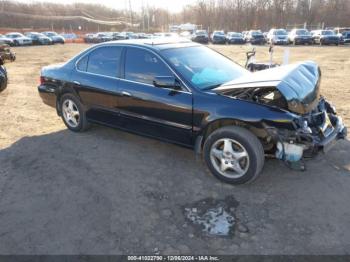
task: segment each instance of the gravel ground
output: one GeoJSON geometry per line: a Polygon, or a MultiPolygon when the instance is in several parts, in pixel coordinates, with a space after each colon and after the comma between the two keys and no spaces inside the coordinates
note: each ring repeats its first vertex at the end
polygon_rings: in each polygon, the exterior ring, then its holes
{"type": "MultiPolygon", "coordinates": [[[[0,95],[0,254],[204,254],[349,254],[350,246],[350,189],[350,144],[348,140],[339,142],[327,155],[319,155],[315,159],[307,161],[307,172],[292,171],[277,160],[267,160],[262,174],[252,185],[232,186],[220,182],[207,173],[201,161],[191,150],[101,126],[93,126],[88,132],[79,134],[68,132],[54,110],[42,104],[36,90],[41,66],[62,62],[88,46],[81,44],[60,46],[16,48],[18,59],[15,63],[7,64],[10,80],[9,88],[0,95]],[[231,217],[231,226],[228,236],[207,235],[192,218],[221,208],[231,217]]],[[[323,70],[322,93],[333,101],[346,123],[350,125],[350,73],[350,47],[290,47],[291,61],[309,59],[317,61],[323,70]]],[[[247,46],[214,46],[220,51],[242,63],[247,46]]],[[[258,47],[259,59],[267,59],[267,48],[258,47]]],[[[276,51],[276,59],[280,61],[284,51],[280,46],[276,51]]]]}

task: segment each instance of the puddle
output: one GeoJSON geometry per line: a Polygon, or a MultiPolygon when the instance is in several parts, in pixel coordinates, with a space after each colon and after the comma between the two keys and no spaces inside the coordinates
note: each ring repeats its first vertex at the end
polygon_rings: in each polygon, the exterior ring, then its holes
{"type": "Polygon", "coordinates": [[[235,216],[235,210],[239,204],[232,196],[229,196],[224,199],[218,200],[211,198],[207,198],[186,206],[183,209],[185,218],[194,226],[196,230],[209,236],[219,236],[226,237],[233,236],[235,227],[237,223],[237,220],[235,216]]]}

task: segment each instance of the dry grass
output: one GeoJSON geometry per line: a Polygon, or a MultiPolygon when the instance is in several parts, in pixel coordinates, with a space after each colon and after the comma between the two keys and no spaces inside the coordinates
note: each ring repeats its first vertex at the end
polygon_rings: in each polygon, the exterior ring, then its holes
{"type": "MultiPolygon", "coordinates": [[[[0,119],[0,149],[5,147],[25,136],[31,136],[54,132],[65,128],[62,122],[57,116],[54,110],[43,104],[37,92],[37,87],[39,80],[40,68],[47,65],[55,63],[64,62],[88,46],[84,44],[68,44],[63,46],[59,45],[44,47],[28,47],[15,49],[18,58],[16,62],[7,64],[10,81],[9,88],[0,94],[0,106],[1,110],[0,119]]],[[[348,46],[344,47],[289,47],[290,53],[290,61],[293,62],[303,60],[314,60],[320,65],[323,73],[322,86],[322,94],[335,104],[339,112],[343,117],[348,126],[350,123],[350,49],[348,46]]],[[[252,47],[246,46],[211,46],[229,57],[243,65],[245,61],[245,52],[252,47]]],[[[257,60],[269,60],[267,47],[257,47],[257,60]]],[[[284,48],[282,47],[276,47],[275,52],[275,61],[281,62],[284,48]]]]}

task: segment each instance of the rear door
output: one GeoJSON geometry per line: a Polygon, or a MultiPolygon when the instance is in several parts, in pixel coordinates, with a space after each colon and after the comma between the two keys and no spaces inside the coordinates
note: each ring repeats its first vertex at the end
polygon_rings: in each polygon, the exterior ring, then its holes
{"type": "Polygon", "coordinates": [[[185,87],[181,90],[177,90],[172,88],[160,88],[153,85],[154,76],[174,76],[173,72],[163,60],[155,53],[144,48],[132,47],[127,47],[125,55],[125,65],[123,74],[124,78],[120,80],[119,88],[122,95],[118,101],[118,107],[121,115],[122,123],[125,128],[133,130],[137,132],[187,145],[192,144],[192,94],[185,87]]]}
{"type": "Polygon", "coordinates": [[[72,84],[80,97],[83,103],[88,108],[87,115],[89,119],[113,125],[118,125],[118,88],[121,65],[121,56],[123,47],[117,46],[103,46],[95,49],[88,54],[82,57],[77,63],[76,69],[72,72],[72,84]]]}

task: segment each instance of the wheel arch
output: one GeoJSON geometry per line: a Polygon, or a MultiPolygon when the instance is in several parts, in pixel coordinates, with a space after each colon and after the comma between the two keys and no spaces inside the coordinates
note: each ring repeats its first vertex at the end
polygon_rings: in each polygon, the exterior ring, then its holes
{"type": "Polygon", "coordinates": [[[210,122],[206,125],[198,135],[196,138],[195,145],[195,150],[197,153],[201,153],[205,142],[206,140],[209,136],[211,134],[218,129],[223,127],[230,126],[238,126],[246,129],[253,133],[261,142],[263,145],[266,144],[266,138],[270,136],[262,125],[256,122],[243,121],[243,120],[231,118],[220,118],[222,119],[217,119],[210,122]]]}
{"type": "Polygon", "coordinates": [[[61,112],[60,103],[61,97],[65,94],[69,93],[74,95],[75,96],[81,101],[80,97],[76,91],[75,89],[70,86],[66,84],[65,84],[58,88],[56,95],[57,99],[56,100],[56,107],[57,113],[60,117],[61,116],[61,112]]]}

